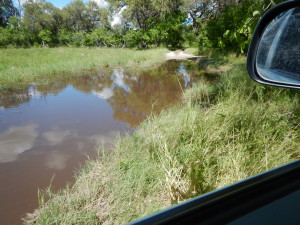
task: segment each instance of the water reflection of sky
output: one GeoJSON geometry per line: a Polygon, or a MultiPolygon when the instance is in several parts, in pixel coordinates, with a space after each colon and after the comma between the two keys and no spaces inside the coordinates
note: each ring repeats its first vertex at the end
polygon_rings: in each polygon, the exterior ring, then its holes
{"type": "Polygon", "coordinates": [[[28,90],[28,93],[31,98],[41,98],[43,95],[43,93],[38,91],[36,87],[33,85],[31,85],[28,90]]]}
{"type": "MultiPolygon", "coordinates": [[[[43,87],[38,87],[31,85],[25,94],[16,93],[15,97],[9,97],[14,100],[13,107],[8,109],[0,105],[0,121],[1,125],[0,132],[0,162],[10,162],[17,159],[19,155],[32,148],[35,142],[35,139],[39,139],[38,143],[49,146],[57,146],[69,140],[84,136],[79,130],[90,131],[92,137],[97,133],[101,133],[102,139],[106,139],[103,134],[111,133],[124,127],[128,128],[128,120],[124,123],[115,119],[117,109],[121,107],[114,104],[125,104],[122,110],[124,115],[130,113],[138,114],[130,109],[131,107],[138,111],[141,118],[145,117],[149,110],[143,106],[149,101],[149,95],[145,94],[145,99],[141,96],[145,93],[158,93],[162,83],[165,85],[165,92],[170,92],[173,96],[173,89],[178,89],[177,82],[163,81],[170,78],[168,71],[166,75],[156,76],[146,75],[147,80],[138,83],[138,77],[126,73],[124,69],[118,68],[113,70],[109,76],[104,73],[99,73],[100,80],[92,78],[93,82],[87,81],[85,85],[91,85],[91,88],[83,87],[78,88],[79,89],[87,90],[85,94],[77,90],[77,81],[72,85],[68,84],[66,85],[57,83],[50,87],[46,87],[47,93],[46,95],[43,87]],[[138,102],[130,103],[131,95],[134,101],[138,100],[136,96],[141,98],[138,102]],[[22,99],[27,100],[28,104],[22,105],[22,99]],[[93,96],[98,97],[92,99],[88,92],[93,96]],[[136,86],[141,84],[146,85],[143,87],[136,86]],[[107,102],[107,100],[115,98],[113,101],[107,102]],[[153,88],[147,92],[148,87],[153,88]],[[20,106],[15,106],[19,102],[20,106]],[[102,100],[98,102],[97,98],[102,100]],[[158,88],[154,87],[158,84],[158,88]]],[[[184,88],[190,86],[191,81],[191,77],[185,65],[180,65],[172,71],[178,74],[184,84],[184,88]]],[[[87,138],[87,140],[81,142],[81,147],[84,142],[94,138],[87,138]]],[[[166,103],[170,101],[169,98],[165,98],[166,103]]],[[[152,99],[148,105],[154,104],[152,99]]],[[[123,116],[117,116],[117,118],[126,118],[123,116]]]]}
{"type": "Polygon", "coordinates": [[[111,87],[113,88],[118,87],[122,88],[124,91],[129,92],[131,91],[129,86],[126,84],[125,83],[125,73],[124,69],[115,69],[113,72],[112,77],[111,75],[111,80],[113,80],[113,83],[111,87]]]}
{"type": "Polygon", "coordinates": [[[18,155],[32,148],[34,144],[35,140],[38,136],[38,132],[37,131],[38,125],[34,124],[28,124],[30,125],[18,126],[14,126],[10,127],[7,131],[0,133],[0,163],[4,163],[11,162],[15,161],[18,157],[18,155]]]}
{"type": "Polygon", "coordinates": [[[112,88],[104,88],[103,90],[98,92],[94,90],[92,91],[92,95],[93,94],[98,97],[102,99],[106,99],[105,100],[110,98],[113,97],[113,92],[112,88]]]}
{"type": "MultiPolygon", "coordinates": [[[[52,186],[56,188],[64,186],[66,181],[73,177],[74,168],[79,167],[79,163],[86,159],[88,154],[91,158],[97,155],[97,149],[100,144],[111,148],[117,133],[129,132],[150,114],[159,113],[162,109],[178,100],[182,92],[178,82],[178,76],[182,87],[188,87],[192,81],[192,76],[184,65],[178,67],[178,63],[174,63],[165,68],[141,73],[135,76],[122,69],[116,69],[110,72],[102,72],[94,77],[78,77],[45,86],[39,86],[31,85],[27,90],[23,90],[13,93],[0,94],[0,170],[5,172],[0,173],[0,183],[6,185],[0,185],[0,193],[3,205],[0,202],[0,218],[7,218],[10,212],[12,218],[17,218],[36,207],[36,197],[37,189],[47,187],[54,173],[55,177],[52,182],[52,186]],[[26,205],[33,205],[30,209],[17,208],[26,205]],[[11,208],[5,203],[12,202],[11,208]],[[30,179],[30,183],[26,182],[30,179]]],[[[10,223],[16,224],[16,220],[10,223]]]]}
{"type": "MultiPolygon", "coordinates": [[[[39,98],[34,95],[29,104],[23,104],[18,107],[13,108],[2,111],[2,117],[0,129],[0,163],[7,162],[11,162],[18,159],[18,156],[34,147],[38,147],[41,149],[47,149],[70,142],[79,141],[91,145],[94,135],[100,133],[104,138],[105,134],[110,134],[116,130],[128,129],[127,125],[119,121],[114,120],[112,111],[109,104],[104,100],[99,102],[98,98],[79,92],[70,85],[57,96],[53,95],[49,95],[44,99],[39,98]]],[[[70,151],[75,151],[75,148],[70,151]]]]}
{"type": "Polygon", "coordinates": [[[57,189],[63,187],[67,181],[72,181],[74,175],[74,171],[80,167],[80,162],[83,162],[88,156],[91,158],[96,157],[99,144],[110,145],[114,140],[112,136],[118,131],[131,130],[128,125],[120,121],[114,119],[112,110],[109,103],[104,99],[100,99],[96,96],[78,91],[73,85],[66,85],[66,87],[57,94],[53,94],[49,93],[41,95],[29,90],[31,96],[30,100],[15,106],[15,101],[12,108],[3,108],[0,112],[0,195],[1,200],[0,205],[0,212],[1,224],[21,224],[19,221],[21,216],[37,207],[36,203],[36,199],[38,188],[44,189],[51,184],[52,188],[57,189]]]}
{"type": "MultiPolygon", "coordinates": [[[[102,91],[98,91],[94,90],[91,92],[96,96],[102,99],[110,99],[114,94],[114,89],[120,87],[118,88],[122,88],[125,92],[130,92],[131,90],[129,86],[125,83],[125,73],[124,69],[114,69],[111,76],[110,75],[110,80],[113,82],[111,83],[102,89],[102,91]]],[[[103,87],[103,85],[102,84],[97,87],[103,87]]],[[[136,78],[132,79],[135,80],[135,79],[136,78]]]]}
{"type": "Polygon", "coordinates": [[[180,65],[178,68],[178,70],[179,76],[180,74],[183,78],[183,82],[184,80],[185,86],[186,88],[190,86],[191,80],[191,76],[189,73],[188,75],[187,68],[185,65],[180,65]]]}
{"type": "MultiPolygon", "coordinates": [[[[129,129],[127,125],[113,119],[113,114],[109,105],[106,101],[114,96],[114,89],[121,88],[127,92],[131,91],[129,87],[125,82],[125,73],[123,69],[115,69],[110,77],[111,82],[107,84],[101,84],[97,85],[103,90],[99,91],[92,89],[91,94],[99,98],[105,100],[100,102],[78,91],[69,85],[58,95],[49,93],[47,97],[33,85],[29,87],[26,96],[31,96],[30,105],[22,105],[6,110],[2,105],[0,110],[6,114],[1,116],[4,120],[0,130],[0,163],[7,162],[11,162],[18,159],[19,155],[32,148],[39,137],[39,143],[44,143],[41,145],[57,146],[70,139],[78,139],[79,137],[77,130],[97,130],[95,124],[88,120],[97,120],[96,124],[100,127],[98,134],[93,133],[77,146],[83,146],[85,142],[92,142],[97,145],[103,141],[112,141],[111,133],[116,133],[114,129],[119,130],[123,127],[129,129]],[[19,124],[30,123],[33,119],[35,124],[17,126],[19,124]],[[95,115],[95,111],[100,112],[99,116],[95,115]],[[73,127],[70,129],[65,129],[65,127],[73,127]],[[48,131],[45,127],[51,127],[48,131]],[[85,120],[90,122],[84,123],[85,120]],[[104,136],[108,133],[108,137],[104,136]]],[[[18,99],[23,97],[19,94],[18,99]]]]}

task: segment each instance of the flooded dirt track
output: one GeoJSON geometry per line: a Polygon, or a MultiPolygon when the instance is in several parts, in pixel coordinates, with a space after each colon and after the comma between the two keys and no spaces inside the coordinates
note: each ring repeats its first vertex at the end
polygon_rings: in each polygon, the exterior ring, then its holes
{"type": "Polygon", "coordinates": [[[182,90],[190,86],[196,80],[197,70],[191,66],[192,62],[169,61],[160,67],[146,72],[126,71],[122,68],[98,72],[93,76],[83,76],[61,80],[46,86],[37,86],[33,84],[27,90],[19,90],[12,93],[0,93],[0,225],[21,224],[21,219],[26,212],[30,212],[38,206],[37,194],[39,189],[44,189],[51,185],[52,189],[57,190],[73,182],[74,171],[79,168],[87,157],[93,158],[97,157],[97,148],[102,142],[109,152],[112,148],[116,133],[132,132],[149,114],[158,113],[163,109],[175,103],[181,96],[182,90]]]}

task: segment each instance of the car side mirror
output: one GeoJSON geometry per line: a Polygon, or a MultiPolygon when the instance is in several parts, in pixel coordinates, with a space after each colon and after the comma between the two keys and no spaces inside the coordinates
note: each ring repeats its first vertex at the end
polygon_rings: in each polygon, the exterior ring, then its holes
{"type": "Polygon", "coordinates": [[[250,75],[257,82],[268,85],[290,88],[300,89],[300,0],[291,0],[278,5],[267,12],[262,18],[257,26],[252,39],[248,53],[247,64],[247,68],[250,75]]]}

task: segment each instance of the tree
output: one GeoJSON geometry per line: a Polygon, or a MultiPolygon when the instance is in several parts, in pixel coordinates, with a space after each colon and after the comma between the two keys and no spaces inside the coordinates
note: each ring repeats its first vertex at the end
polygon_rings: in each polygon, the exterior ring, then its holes
{"type": "Polygon", "coordinates": [[[24,26],[29,28],[29,29],[32,33],[36,35],[42,30],[48,30],[52,32],[53,34],[57,34],[58,31],[62,23],[62,18],[60,13],[60,9],[56,8],[53,4],[46,2],[43,0],[27,0],[23,5],[24,10],[23,23],[24,26]]]}
{"type": "Polygon", "coordinates": [[[212,16],[215,8],[215,2],[212,0],[184,0],[184,2],[182,6],[181,7],[182,12],[187,14],[188,16],[188,22],[192,25],[193,31],[195,35],[199,35],[200,30],[201,26],[202,23],[209,20],[212,16]]]}
{"type": "Polygon", "coordinates": [[[214,13],[214,16],[206,22],[202,28],[200,36],[200,46],[205,47],[210,47],[219,48],[223,50],[232,50],[241,53],[245,53],[249,46],[253,31],[258,21],[263,13],[273,5],[276,3],[282,2],[282,0],[242,0],[244,1],[229,0],[227,1],[223,0],[218,3],[214,13]]]}
{"type": "Polygon", "coordinates": [[[184,4],[183,0],[150,0],[146,1],[142,0],[109,0],[112,5],[112,9],[117,11],[122,9],[123,13],[123,20],[127,21],[127,24],[131,24],[131,29],[128,30],[129,34],[125,36],[125,43],[130,46],[134,43],[140,47],[145,48],[151,45],[159,46],[162,41],[167,46],[174,48],[178,47],[182,45],[183,37],[182,39],[183,24],[187,16],[182,13],[180,7],[184,4]]]}
{"type": "Polygon", "coordinates": [[[161,22],[158,26],[159,30],[160,30],[161,38],[164,43],[166,47],[172,50],[178,49],[183,47],[184,38],[183,37],[183,32],[186,25],[183,24],[187,16],[183,13],[178,9],[179,10],[175,10],[172,12],[163,20],[161,22]]]}
{"type": "Polygon", "coordinates": [[[19,12],[13,4],[12,0],[0,0],[0,26],[4,27],[8,25],[9,19],[9,17],[14,16],[19,16],[19,12]]]}
{"type": "Polygon", "coordinates": [[[9,43],[10,45],[11,36],[11,32],[10,34],[9,29],[1,27],[0,28],[0,47],[6,47],[9,43]]]}
{"type": "Polygon", "coordinates": [[[94,29],[99,28],[106,27],[110,27],[110,26],[108,18],[109,14],[107,10],[103,8],[100,8],[95,1],[90,1],[86,4],[81,0],[75,0],[62,9],[65,25],[68,29],[79,32],[82,31],[91,33],[94,29]]]}
{"type": "Polygon", "coordinates": [[[94,1],[89,1],[86,6],[86,16],[88,21],[87,22],[90,26],[89,30],[93,30],[97,28],[108,28],[110,27],[109,20],[109,15],[108,10],[104,8],[100,8],[96,2],[94,1]]]}

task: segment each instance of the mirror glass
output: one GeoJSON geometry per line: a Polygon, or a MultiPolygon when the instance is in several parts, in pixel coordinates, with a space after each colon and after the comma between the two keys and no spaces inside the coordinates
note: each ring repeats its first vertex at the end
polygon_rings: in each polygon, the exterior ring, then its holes
{"type": "Polygon", "coordinates": [[[268,81],[289,84],[300,84],[300,7],[294,8],[282,13],[270,22],[263,32],[258,48],[256,60],[256,68],[259,75],[264,79],[268,81]]]}

